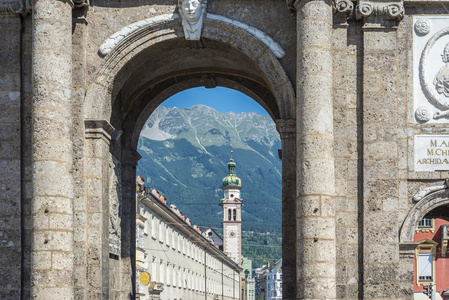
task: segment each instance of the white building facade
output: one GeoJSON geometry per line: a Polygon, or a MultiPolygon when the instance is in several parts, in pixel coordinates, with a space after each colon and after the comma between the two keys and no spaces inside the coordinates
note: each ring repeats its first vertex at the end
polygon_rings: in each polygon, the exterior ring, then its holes
{"type": "Polygon", "coordinates": [[[266,299],[269,300],[281,300],[282,298],[282,261],[278,261],[273,267],[269,269],[266,275],[266,299]]]}
{"type": "Polygon", "coordinates": [[[167,207],[165,198],[161,197],[153,192],[144,192],[142,188],[138,196],[138,211],[136,220],[136,259],[137,293],[140,300],[161,299],[167,300],[210,299],[218,299],[235,300],[240,298],[239,285],[241,268],[203,236],[197,226],[191,226],[189,220],[183,216],[179,210],[173,205],[167,207]],[[139,281],[140,273],[148,272],[150,279],[149,283],[139,281]]]}

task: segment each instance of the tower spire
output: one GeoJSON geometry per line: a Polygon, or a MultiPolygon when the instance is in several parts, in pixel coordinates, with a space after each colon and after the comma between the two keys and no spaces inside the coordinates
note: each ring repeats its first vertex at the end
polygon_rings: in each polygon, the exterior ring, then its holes
{"type": "Polygon", "coordinates": [[[224,198],[220,200],[223,208],[223,219],[222,223],[223,227],[223,250],[239,265],[241,265],[241,225],[242,221],[241,216],[241,208],[243,201],[240,197],[240,191],[242,187],[240,178],[236,176],[235,168],[236,164],[232,157],[233,151],[231,151],[231,156],[228,165],[228,175],[223,180],[222,191],[223,189],[224,198]]]}
{"type": "Polygon", "coordinates": [[[229,161],[227,165],[228,167],[228,174],[223,180],[223,187],[231,186],[240,187],[241,189],[241,182],[240,178],[236,176],[236,174],[235,170],[236,164],[232,158],[233,152],[231,149],[231,156],[229,161]]]}
{"type": "Polygon", "coordinates": [[[235,163],[232,157],[233,151],[232,149],[231,151],[231,155],[230,159],[228,163],[228,176],[236,176],[235,169],[236,164],[235,163]]]}

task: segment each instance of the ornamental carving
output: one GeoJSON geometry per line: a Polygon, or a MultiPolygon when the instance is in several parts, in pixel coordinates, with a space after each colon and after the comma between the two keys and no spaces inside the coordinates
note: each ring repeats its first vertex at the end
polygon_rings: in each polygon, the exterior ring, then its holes
{"type": "Polygon", "coordinates": [[[432,117],[432,113],[430,109],[426,106],[419,106],[415,112],[415,116],[418,121],[424,123],[429,121],[432,117]]]}
{"type": "Polygon", "coordinates": [[[203,21],[204,15],[206,14],[207,0],[178,0],[178,9],[180,14],[182,18],[182,23],[186,40],[200,40],[203,21]]]}
{"type": "Polygon", "coordinates": [[[116,255],[121,255],[121,218],[120,218],[122,198],[121,183],[121,171],[120,162],[113,157],[109,164],[109,253],[116,255]]]}
{"type": "Polygon", "coordinates": [[[9,13],[27,15],[25,14],[31,13],[32,8],[31,1],[29,0],[0,0],[0,13],[9,13]]]}
{"type": "Polygon", "coordinates": [[[420,35],[425,35],[429,33],[431,29],[431,24],[429,20],[427,19],[418,19],[415,24],[414,27],[416,33],[420,35]]]}
{"type": "Polygon", "coordinates": [[[385,17],[388,19],[398,20],[402,20],[404,13],[404,5],[400,2],[359,2],[358,6],[357,4],[356,15],[357,19],[365,19],[369,17],[385,17]]]}
{"type": "Polygon", "coordinates": [[[420,107],[430,103],[430,109],[433,117],[430,122],[447,123],[449,118],[449,34],[448,17],[429,17],[425,18],[416,18],[414,26],[414,64],[414,97],[415,107],[420,107]]]}
{"type": "Polygon", "coordinates": [[[438,93],[439,94],[443,94],[445,98],[449,97],[449,43],[447,43],[444,48],[442,56],[442,60],[444,64],[439,70],[439,71],[435,77],[433,83],[438,93]]]}
{"type": "Polygon", "coordinates": [[[336,14],[340,14],[345,16],[348,18],[350,17],[354,9],[353,2],[349,0],[333,0],[333,13],[336,14]]]}

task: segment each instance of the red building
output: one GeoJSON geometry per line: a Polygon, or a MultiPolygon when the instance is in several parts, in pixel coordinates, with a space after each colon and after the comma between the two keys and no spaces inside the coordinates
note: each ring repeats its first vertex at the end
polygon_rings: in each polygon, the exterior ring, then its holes
{"type": "Polygon", "coordinates": [[[414,242],[418,244],[415,251],[414,268],[414,300],[429,300],[428,296],[424,294],[424,287],[433,284],[436,292],[434,300],[439,299],[449,299],[449,256],[447,253],[447,246],[449,238],[449,222],[438,218],[433,219],[427,218],[423,218],[419,223],[416,229],[414,237],[414,242]]]}

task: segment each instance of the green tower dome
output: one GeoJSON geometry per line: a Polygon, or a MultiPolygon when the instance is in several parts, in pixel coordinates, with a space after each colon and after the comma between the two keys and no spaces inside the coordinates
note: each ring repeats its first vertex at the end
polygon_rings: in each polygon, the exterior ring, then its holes
{"type": "Polygon", "coordinates": [[[222,183],[223,187],[231,186],[240,187],[241,187],[241,180],[240,178],[236,176],[235,170],[236,164],[232,158],[232,155],[231,157],[227,165],[228,165],[228,176],[224,177],[222,183]]]}

